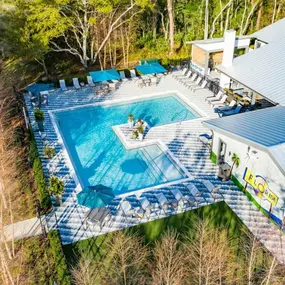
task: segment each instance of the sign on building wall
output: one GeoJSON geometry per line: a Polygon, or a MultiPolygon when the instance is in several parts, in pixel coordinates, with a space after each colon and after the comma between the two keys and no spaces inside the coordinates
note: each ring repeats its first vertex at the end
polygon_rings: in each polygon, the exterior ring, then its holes
{"type": "Polygon", "coordinates": [[[204,68],[203,68],[192,62],[190,62],[190,67],[202,74],[204,75],[204,68]]]}
{"type": "Polygon", "coordinates": [[[243,178],[246,182],[252,186],[257,196],[262,199],[265,199],[274,206],[277,204],[279,197],[272,192],[269,188],[268,184],[265,179],[261,176],[260,175],[256,175],[248,168],[246,168],[244,174],[243,178]]]}

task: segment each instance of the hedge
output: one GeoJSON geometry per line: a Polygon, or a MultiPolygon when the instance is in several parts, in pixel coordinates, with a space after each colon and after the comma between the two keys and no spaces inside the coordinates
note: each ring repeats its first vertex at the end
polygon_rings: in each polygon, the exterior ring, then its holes
{"type": "Polygon", "coordinates": [[[40,205],[41,203],[41,208],[45,210],[49,209],[51,206],[51,201],[43,171],[42,166],[39,155],[36,143],[33,135],[32,130],[29,130],[29,156],[31,161],[34,174],[35,182],[39,195],[40,205]]]}
{"type": "Polygon", "coordinates": [[[55,273],[54,275],[58,284],[65,285],[70,285],[71,281],[69,273],[64,254],[62,248],[60,238],[57,230],[52,230],[48,232],[48,238],[50,247],[49,249],[51,254],[52,254],[54,261],[53,268],[54,266],[55,273]]]}

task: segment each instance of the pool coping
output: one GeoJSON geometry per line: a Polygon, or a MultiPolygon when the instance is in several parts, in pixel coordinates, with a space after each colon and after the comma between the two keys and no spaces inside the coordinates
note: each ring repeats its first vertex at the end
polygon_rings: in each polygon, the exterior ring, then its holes
{"type": "MultiPolygon", "coordinates": [[[[75,110],[81,108],[103,106],[111,106],[123,103],[138,101],[138,99],[147,99],[152,98],[158,96],[165,96],[169,95],[173,93],[179,97],[184,103],[190,107],[202,117],[200,117],[195,119],[185,120],[178,122],[168,124],[164,124],[153,128],[160,128],[165,126],[178,125],[184,122],[190,121],[205,120],[211,118],[209,116],[189,100],[182,94],[176,90],[169,90],[166,92],[159,92],[137,96],[126,98],[112,100],[107,100],[103,102],[92,103],[90,104],[85,104],[78,106],[63,108],[52,110],[47,111],[49,115],[56,134],[58,138],[58,143],[62,144],[62,153],[65,157],[65,161],[70,170],[70,174],[74,180],[75,184],[75,192],[77,193],[82,190],[82,186],[79,178],[76,172],[76,167],[72,164],[72,159],[69,154],[64,140],[60,130],[58,126],[56,116],[55,118],[55,113],[64,111],[75,110]]],[[[138,193],[142,193],[149,190],[154,189],[158,189],[162,187],[170,186],[175,184],[193,180],[193,178],[185,167],[171,152],[168,148],[161,140],[157,140],[162,147],[163,152],[165,148],[166,148],[170,156],[177,164],[189,177],[157,185],[139,189],[128,192],[121,194],[115,196],[118,197],[124,197],[138,193]]]]}

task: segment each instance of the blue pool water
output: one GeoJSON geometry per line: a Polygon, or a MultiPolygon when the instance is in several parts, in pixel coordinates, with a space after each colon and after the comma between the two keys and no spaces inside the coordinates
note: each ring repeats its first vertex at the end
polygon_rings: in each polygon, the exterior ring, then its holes
{"type": "Polygon", "coordinates": [[[159,146],[155,144],[147,147],[130,150],[126,150],[114,132],[112,126],[126,123],[128,114],[132,113],[136,119],[140,118],[146,120],[151,127],[187,120],[196,119],[199,115],[195,111],[185,105],[175,94],[167,96],[148,100],[127,103],[119,105],[85,107],[66,111],[56,112],[56,116],[59,128],[70,156],[76,172],[82,186],[101,184],[113,188],[116,195],[143,188],[168,182],[177,180],[185,177],[185,173],[172,160],[167,153],[163,152],[159,146]]]}

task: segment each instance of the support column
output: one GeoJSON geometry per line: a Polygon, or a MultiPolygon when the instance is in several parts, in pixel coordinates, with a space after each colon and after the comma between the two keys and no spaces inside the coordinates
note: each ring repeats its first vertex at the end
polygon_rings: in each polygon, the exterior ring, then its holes
{"type": "Polygon", "coordinates": [[[204,74],[202,75],[209,75],[208,60],[209,62],[209,52],[207,52],[209,51],[205,52],[205,61],[204,70],[204,74]]]}
{"type": "Polygon", "coordinates": [[[256,95],[258,95],[254,92],[252,92],[251,101],[251,105],[255,105],[256,101],[256,95]]]}

